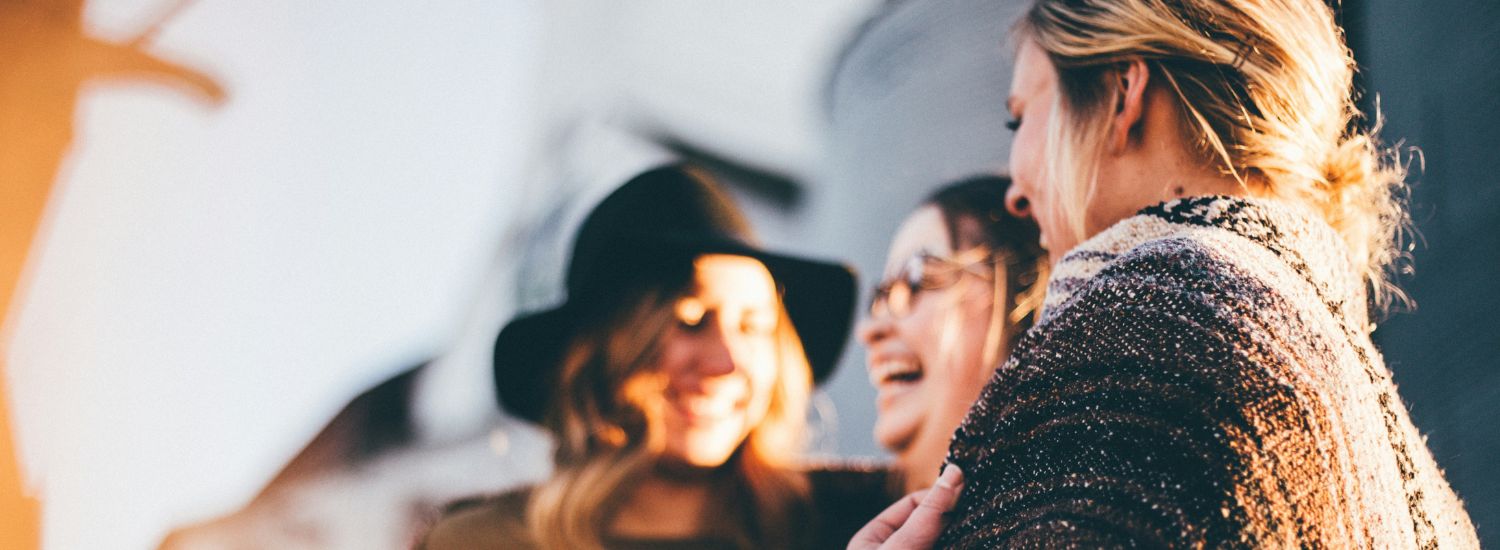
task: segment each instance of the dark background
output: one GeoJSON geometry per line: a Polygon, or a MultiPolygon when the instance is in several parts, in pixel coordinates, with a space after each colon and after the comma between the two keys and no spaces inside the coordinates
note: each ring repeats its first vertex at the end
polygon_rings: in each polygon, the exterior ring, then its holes
{"type": "Polygon", "coordinates": [[[1416,224],[1415,273],[1401,284],[1415,302],[1414,311],[1393,314],[1374,334],[1418,426],[1427,436],[1430,448],[1464,501],[1486,547],[1500,546],[1500,418],[1496,411],[1500,398],[1500,293],[1495,286],[1500,279],[1500,123],[1500,2],[1485,0],[1415,1],[1409,0],[1344,1],[1344,23],[1361,69],[1366,113],[1378,105],[1386,120],[1382,135],[1389,142],[1417,147],[1422,153],[1412,165],[1412,214],[1416,224]]]}

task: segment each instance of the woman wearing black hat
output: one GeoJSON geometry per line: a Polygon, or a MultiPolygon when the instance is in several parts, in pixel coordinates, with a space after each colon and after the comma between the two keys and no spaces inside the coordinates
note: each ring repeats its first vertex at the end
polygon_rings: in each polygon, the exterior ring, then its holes
{"type": "Polygon", "coordinates": [[[497,339],[495,369],[502,404],[510,413],[543,424],[556,439],[554,475],[537,486],[452,508],[427,537],[425,548],[805,548],[842,547],[855,530],[893,499],[880,472],[847,470],[802,470],[798,461],[810,387],[828,377],[844,344],[851,318],[855,281],[847,267],[766,253],[750,243],[748,224],[722,193],[694,171],[669,166],[637,176],[599,204],[580,228],[567,274],[568,301],[558,308],[512,321],[497,339]]]}

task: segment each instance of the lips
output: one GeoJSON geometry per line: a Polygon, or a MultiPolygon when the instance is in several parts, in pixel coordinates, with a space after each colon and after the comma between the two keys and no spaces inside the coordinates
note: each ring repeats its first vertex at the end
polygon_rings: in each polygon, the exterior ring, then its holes
{"type": "Polygon", "coordinates": [[[878,352],[871,356],[868,372],[871,381],[877,391],[876,403],[877,415],[874,431],[875,438],[884,448],[899,452],[907,446],[918,432],[930,405],[924,392],[924,368],[912,355],[904,353],[887,355],[878,352]]]}
{"type": "Polygon", "coordinates": [[[882,360],[874,364],[867,370],[872,384],[878,387],[889,384],[912,383],[920,380],[923,375],[923,370],[917,362],[912,360],[894,359],[896,360],[882,360]]]}
{"type": "Polygon", "coordinates": [[[734,392],[675,392],[669,396],[669,401],[677,412],[691,423],[720,421],[728,418],[735,414],[741,409],[742,400],[738,398],[734,392]]]}
{"type": "Polygon", "coordinates": [[[868,372],[871,381],[877,390],[877,409],[883,413],[890,410],[899,402],[905,401],[905,396],[912,393],[920,386],[924,373],[920,363],[912,359],[901,359],[880,359],[869,367],[868,372]]]}

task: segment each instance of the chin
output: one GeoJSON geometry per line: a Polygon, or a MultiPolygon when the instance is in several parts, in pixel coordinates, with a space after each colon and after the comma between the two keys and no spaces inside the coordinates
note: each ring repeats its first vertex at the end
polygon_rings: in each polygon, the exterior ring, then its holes
{"type": "Polygon", "coordinates": [[[876,441],[879,445],[888,451],[899,454],[905,451],[915,439],[917,433],[916,426],[917,422],[902,423],[898,425],[894,425],[890,422],[877,419],[873,434],[876,441]]]}
{"type": "Polygon", "coordinates": [[[669,446],[666,454],[670,459],[692,467],[711,468],[721,466],[729,460],[744,441],[744,437],[734,438],[719,436],[705,436],[701,438],[691,438],[678,444],[669,446]]]}
{"type": "Polygon", "coordinates": [[[673,458],[678,462],[684,465],[696,468],[713,469],[724,465],[728,460],[732,453],[727,454],[708,454],[692,456],[680,456],[673,458]]]}

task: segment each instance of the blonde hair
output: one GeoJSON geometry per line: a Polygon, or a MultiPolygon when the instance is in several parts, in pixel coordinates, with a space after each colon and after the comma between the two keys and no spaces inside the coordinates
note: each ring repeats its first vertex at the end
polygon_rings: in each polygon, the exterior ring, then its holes
{"type": "Polygon", "coordinates": [[[1330,9],[1322,0],[1037,0],[1017,25],[1017,37],[1030,40],[1046,53],[1057,70],[1060,93],[1047,127],[1045,169],[1057,194],[1053,203],[1081,239],[1085,235],[1082,211],[1097,183],[1097,159],[1115,106],[1117,81],[1105,76],[1122,62],[1143,58],[1153,75],[1166,83],[1179,101],[1187,135],[1206,159],[1250,191],[1305,205],[1322,216],[1342,237],[1357,271],[1364,277],[1375,309],[1404,298],[1387,277],[1388,268],[1401,256],[1397,244],[1409,222],[1405,204],[1405,168],[1396,153],[1383,149],[1374,137],[1379,121],[1364,131],[1353,93],[1355,62],[1330,9]]]}
{"type": "MultiPolygon", "coordinates": [[[[556,439],[554,474],[533,491],[527,514],[528,527],[542,548],[602,548],[603,531],[635,481],[653,469],[663,445],[659,398],[662,382],[651,370],[662,338],[677,321],[674,306],[680,292],[647,291],[613,318],[576,336],[560,364],[558,391],[545,423],[556,439]]],[[[784,548],[793,541],[798,510],[808,500],[807,482],[797,467],[811,382],[811,369],[784,307],[780,307],[776,333],[779,366],[768,411],[725,466],[732,469],[736,489],[749,496],[749,544],[784,548]]]]}

